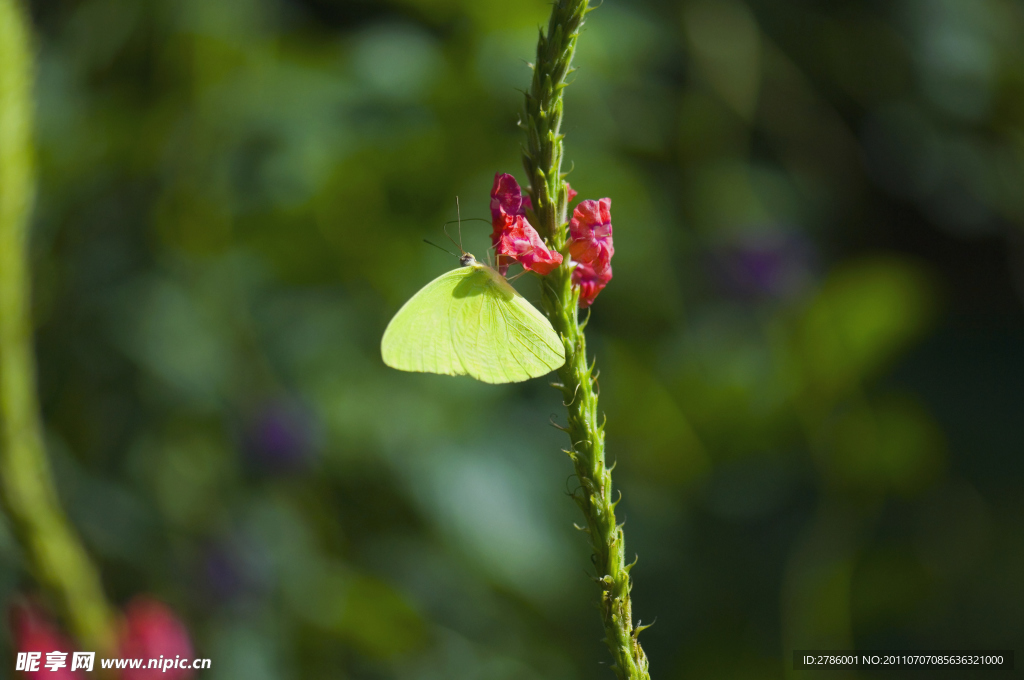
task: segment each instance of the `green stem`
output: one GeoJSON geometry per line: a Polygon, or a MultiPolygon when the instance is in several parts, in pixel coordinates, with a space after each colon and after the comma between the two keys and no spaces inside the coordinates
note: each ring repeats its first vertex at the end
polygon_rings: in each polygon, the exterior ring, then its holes
{"type": "Polygon", "coordinates": [[[84,649],[107,654],[113,649],[112,619],[97,572],[60,507],[44,445],[38,407],[30,315],[30,291],[27,238],[29,217],[34,193],[34,167],[32,147],[32,52],[27,19],[17,0],[0,0],[0,495],[16,535],[40,584],[54,595],[70,627],[84,649]]]}
{"type": "Polygon", "coordinates": [[[634,627],[630,594],[631,587],[622,527],[616,520],[611,471],[605,464],[603,424],[599,426],[595,366],[588,365],[584,329],[578,318],[578,295],[571,283],[572,264],[567,254],[567,189],[561,170],[563,152],[561,126],[563,107],[563,93],[583,19],[589,10],[587,0],[558,0],[554,5],[547,33],[540,34],[531,89],[526,95],[526,113],[524,125],[528,136],[523,161],[529,181],[536,227],[549,243],[565,255],[562,265],[543,280],[543,304],[550,321],[563,340],[567,360],[558,373],[568,413],[569,454],[581,487],[574,497],[585,517],[597,571],[596,580],[602,591],[600,608],[605,631],[605,640],[614,660],[614,669],[620,680],[649,680],[648,663],[637,637],[643,626],[634,627]]]}

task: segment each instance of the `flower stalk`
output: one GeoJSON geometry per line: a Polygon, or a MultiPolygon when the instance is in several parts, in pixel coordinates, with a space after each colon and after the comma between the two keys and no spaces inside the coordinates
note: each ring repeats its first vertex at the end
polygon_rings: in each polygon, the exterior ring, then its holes
{"type": "Polygon", "coordinates": [[[632,564],[627,564],[622,525],[616,521],[611,471],[605,463],[603,423],[599,423],[596,364],[588,364],[584,328],[578,318],[579,290],[572,285],[573,264],[568,250],[567,213],[570,191],[561,172],[564,136],[560,130],[563,112],[563,94],[580,30],[589,9],[587,0],[555,0],[547,32],[540,34],[531,87],[525,98],[524,126],[528,140],[523,154],[537,229],[552,247],[563,254],[563,262],[543,279],[542,298],[545,312],[565,346],[566,362],[558,371],[560,383],[554,385],[563,393],[568,415],[566,430],[572,442],[568,451],[581,487],[573,496],[584,515],[594,557],[595,579],[601,590],[600,607],[606,642],[614,660],[613,668],[619,680],[649,680],[648,662],[637,638],[645,626],[633,626],[630,571],[632,564]]]}
{"type": "Polygon", "coordinates": [[[37,581],[53,596],[82,648],[108,654],[114,648],[111,612],[103,594],[100,577],[61,509],[45,450],[37,396],[30,314],[30,273],[28,261],[28,226],[34,192],[34,162],[32,148],[32,50],[27,18],[18,0],[0,0],[0,499],[37,581]]]}

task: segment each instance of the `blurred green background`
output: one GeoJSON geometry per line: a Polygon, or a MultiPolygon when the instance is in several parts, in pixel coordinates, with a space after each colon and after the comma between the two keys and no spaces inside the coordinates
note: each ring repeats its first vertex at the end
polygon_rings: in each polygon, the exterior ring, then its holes
{"type": "MultiPolygon", "coordinates": [[[[429,679],[609,678],[584,537],[579,532],[563,438],[547,421],[564,417],[558,394],[542,381],[502,386],[387,370],[378,356],[381,331],[403,300],[457,262],[421,240],[444,241],[440,225],[456,215],[486,217],[494,172],[521,174],[518,120],[538,30],[550,11],[544,0],[37,0],[31,5],[38,36],[38,144],[41,182],[34,223],[35,308],[43,411],[63,501],[119,603],[139,592],[154,592],[185,616],[211,679],[394,678],[429,679]]],[[[629,550],[637,553],[634,615],[656,625],[642,636],[655,678],[781,678],[795,648],[1022,648],[1024,593],[1024,8],[1014,0],[691,0],[607,0],[586,24],[566,102],[567,157],[580,198],[612,197],[616,244],[615,279],[596,302],[590,325],[629,550]]],[[[8,531],[0,537],[0,599],[32,588],[8,531]]],[[[467,249],[483,255],[490,227],[471,221],[462,226],[467,249]]],[[[536,301],[536,283],[524,277],[516,285],[536,301]]]]}

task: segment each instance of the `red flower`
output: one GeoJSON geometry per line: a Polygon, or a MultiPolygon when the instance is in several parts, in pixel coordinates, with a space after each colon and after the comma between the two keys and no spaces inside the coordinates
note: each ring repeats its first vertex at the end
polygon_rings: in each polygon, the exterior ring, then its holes
{"type": "Polygon", "coordinates": [[[17,655],[16,668],[22,670],[24,678],[31,680],[82,680],[82,672],[71,672],[73,645],[46,616],[41,609],[31,604],[21,603],[12,606],[9,613],[14,645],[17,655]]]}
{"type": "Polygon", "coordinates": [[[492,189],[490,206],[492,214],[492,220],[497,220],[500,213],[513,216],[520,215],[525,215],[525,210],[532,208],[529,196],[523,196],[519,185],[511,174],[496,173],[492,189]]]}
{"type": "Polygon", "coordinates": [[[525,212],[531,207],[529,197],[524,197],[518,184],[512,175],[497,172],[491,194],[492,230],[492,244],[495,248],[498,271],[504,276],[513,260],[522,264],[524,268],[545,276],[562,262],[562,254],[548,248],[541,237],[527,220],[525,212]]]}
{"type": "Polygon", "coordinates": [[[193,676],[190,668],[153,669],[145,668],[149,659],[157,659],[162,656],[165,660],[186,660],[191,664],[193,651],[187,629],[167,606],[154,599],[142,596],[134,599],[127,605],[120,637],[120,653],[122,657],[145,659],[143,669],[125,669],[121,680],[146,680],[160,678],[164,680],[181,680],[193,676]]]}
{"type": "Polygon", "coordinates": [[[580,306],[584,308],[592,304],[598,294],[612,278],[611,258],[614,254],[610,213],[611,198],[603,198],[598,201],[584,200],[575,209],[569,225],[570,235],[570,244],[569,249],[572,259],[577,263],[572,276],[573,283],[580,289],[580,306]]]}
{"type": "Polygon", "coordinates": [[[503,226],[499,231],[496,225],[496,233],[492,238],[497,237],[494,244],[498,258],[499,273],[505,274],[512,260],[518,261],[524,268],[542,275],[548,274],[562,262],[562,256],[556,251],[550,250],[523,215],[514,216],[503,215],[503,226]]]}
{"type": "Polygon", "coordinates": [[[612,227],[610,215],[610,198],[603,198],[599,201],[584,200],[575,209],[569,225],[571,242],[570,252],[575,262],[596,266],[607,266],[614,251],[612,239],[612,227]]]}
{"type": "Polygon", "coordinates": [[[568,182],[566,182],[565,185],[567,192],[567,202],[571,202],[579,193],[573,190],[568,182]]]}
{"type": "Polygon", "coordinates": [[[579,304],[582,309],[591,305],[598,294],[612,278],[612,269],[609,265],[599,271],[590,265],[583,263],[577,263],[572,276],[573,285],[579,289],[580,293],[579,304]]]}

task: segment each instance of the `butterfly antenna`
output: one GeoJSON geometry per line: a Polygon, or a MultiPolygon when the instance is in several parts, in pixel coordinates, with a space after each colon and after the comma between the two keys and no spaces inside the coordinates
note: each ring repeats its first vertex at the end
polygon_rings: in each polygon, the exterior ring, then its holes
{"type": "Polygon", "coordinates": [[[437,248],[455,257],[459,257],[456,254],[426,239],[423,239],[424,242],[437,248]]]}
{"type": "Polygon", "coordinates": [[[462,250],[461,227],[461,214],[459,200],[458,196],[456,196],[457,208],[458,223],[459,243],[460,250],[462,250]]]}
{"type": "Polygon", "coordinates": [[[446,236],[455,246],[459,248],[462,253],[465,254],[465,252],[462,248],[459,242],[452,238],[447,231],[446,226],[451,222],[443,224],[442,228],[446,236]]]}
{"type": "MultiPolygon", "coordinates": [[[[462,253],[466,253],[465,252],[461,244],[461,219],[457,220],[451,220],[443,224],[442,228],[446,236],[455,246],[459,248],[462,253]],[[454,222],[458,222],[460,226],[459,237],[459,242],[452,238],[447,231],[446,226],[454,222]]],[[[481,218],[471,218],[467,218],[467,221],[481,221],[490,224],[492,221],[481,218]]]]}

